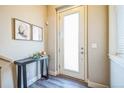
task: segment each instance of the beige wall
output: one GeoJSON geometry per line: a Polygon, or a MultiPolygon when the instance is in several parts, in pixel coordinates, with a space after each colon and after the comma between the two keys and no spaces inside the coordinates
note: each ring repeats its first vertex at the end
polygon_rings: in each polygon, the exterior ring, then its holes
{"type": "Polygon", "coordinates": [[[109,83],[109,70],[108,53],[108,10],[107,6],[88,6],[88,73],[89,81],[102,84],[104,85],[108,85],[109,83]],[[95,49],[91,47],[93,42],[97,44],[97,48],[95,49]]]}
{"type": "MultiPolygon", "coordinates": [[[[109,85],[109,69],[108,56],[108,26],[108,11],[107,6],[88,6],[88,77],[89,81],[96,83],[102,84],[105,85],[109,85]],[[94,49],[91,47],[92,43],[96,43],[97,45],[97,49],[94,49]]],[[[50,57],[50,65],[51,63],[50,67],[52,71],[55,71],[55,52],[55,43],[56,25],[56,17],[55,6],[49,6],[48,9],[48,18],[49,24],[48,29],[49,33],[48,38],[48,48],[51,59],[50,57]]],[[[57,7],[59,7],[58,5],[57,7]]]]}
{"type": "MultiPolygon", "coordinates": [[[[6,56],[15,60],[18,59],[20,59],[31,56],[33,53],[45,48],[46,48],[47,44],[47,33],[45,23],[47,20],[47,6],[0,6],[0,55],[6,56]],[[44,42],[28,41],[13,40],[12,37],[12,31],[13,33],[12,26],[12,18],[17,18],[24,21],[40,26],[44,28],[45,32],[44,38],[44,42]]],[[[36,73],[37,64],[35,63],[34,63],[27,66],[27,78],[29,82],[29,83],[34,82],[31,80],[35,80],[37,79],[36,77],[37,73],[41,73],[39,72],[36,73]]],[[[14,84],[8,84],[11,85],[6,87],[14,87],[15,86],[10,86],[14,84]]],[[[8,78],[12,76],[7,77],[6,75],[6,80],[9,81],[8,78]]],[[[5,87],[7,86],[3,86],[5,87]]]]}
{"type": "Polygon", "coordinates": [[[50,62],[49,67],[51,68],[49,68],[52,74],[53,71],[54,73],[56,69],[56,67],[55,69],[56,55],[56,47],[55,42],[56,44],[56,37],[55,39],[56,33],[56,12],[55,7],[57,6],[48,6],[48,53],[50,56],[50,62]]]}
{"type": "Polygon", "coordinates": [[[46,26],[44,25],[47,19],[47,10],[46,6],[0,6],[0,27],[1,25],[0,30],[0,43],[1,41],[0,48],[0,54],[7,56],[14,59],[20,59],[31,55],[31,54],[44,48],[44,43],[32,41],[25,41],[13,40],[12,37],[12,31],[13,33],[12,26],[12,18],[17,18],[22,20],[42,27],[46,26]]]}

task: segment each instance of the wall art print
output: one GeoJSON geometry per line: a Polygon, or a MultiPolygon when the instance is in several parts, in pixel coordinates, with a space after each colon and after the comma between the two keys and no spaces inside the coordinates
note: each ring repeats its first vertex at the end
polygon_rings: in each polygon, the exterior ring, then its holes
{"type": "Polygon", "coordinates": [[[32,25],[32,40],[37,41],[43,41],[43,28],[35,25],[32,25]]]}
{"type": "Polygon", "coordinates": [[[15,19],[15,34],[14,32],[15,36],[15,39],[20,40],[31,40],[31,24],[28,23],[20,20],[19,19],[15,19]]]}

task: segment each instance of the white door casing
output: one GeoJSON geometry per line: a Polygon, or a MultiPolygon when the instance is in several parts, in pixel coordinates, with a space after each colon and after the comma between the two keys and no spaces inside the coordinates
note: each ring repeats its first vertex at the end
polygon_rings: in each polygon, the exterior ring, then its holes
{"type": "Polygon", "coordinates": [[[86,39],[85,32],[86,28],[85,27],[85,7],[83,6],[79,6],[81,7],[78,7],[70,9],[64,11],[59,13],[59,31],[60,29],[59,36],[59,60],[60,74],[63,74],[71,76],[77,78],[84,80],[85,78],[85,37],[86,39]],[[79,54],[79,70],[78,72],[69,70],[64,68],[64,26],[63,28],[64,24],[64,17],[67,16],[75,14],[79,13],[77,14],[79,14],[79,33],[78,33],[79,35],[78,40],[79,38],[78,46],[79,46],[78,50],[79,54]]]}

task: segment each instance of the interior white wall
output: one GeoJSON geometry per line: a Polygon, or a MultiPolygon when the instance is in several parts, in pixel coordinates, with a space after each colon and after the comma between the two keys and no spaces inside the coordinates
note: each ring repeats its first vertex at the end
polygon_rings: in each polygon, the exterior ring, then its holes
{"type": "Polygon", "coordinates": [[[124,63],[123,62],[124,60],[120,61],[115,60],[111,60],[110,64],[111,63],[110,67],[111,65],[111,70],[110,68],[111,72],[110,74],[111,76],[111,77],[110,80],[111,78],[110,85],[113,89],[114,88],[123,88],[124,86],[124,81],[123,77],[124,79],[124,74],[121,73],[124,73],[124,63]],[[119,62],[121,63],[118,63],[119,62]]]}
{"type": "Polygon", "coordinates": [[[113,6],[109,6],[109,43],[110,41],[109,46],[109,53],[111,66],[110,73],[111,71],[110,76],[111,74],[110,79],[111,80],[110,85],[112,87],[124,87],[124,79],[123,81],[124,75],[121,73],[124,73],[124,57],[123,57],[118,54],[117,48],[118,40],[117,42],[118,38],[117,40],[118,35],[117,37],[117,32],[122,30],[123,32],[124,22],[124,6],[121,5],[117,6],[119,5],[115,5],[113,6]]]}

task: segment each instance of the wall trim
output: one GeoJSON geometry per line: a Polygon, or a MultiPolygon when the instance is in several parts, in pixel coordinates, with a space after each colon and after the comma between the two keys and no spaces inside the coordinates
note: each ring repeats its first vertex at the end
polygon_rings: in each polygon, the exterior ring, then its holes
{"type": "Polygon", "coordinates": [[[85,23],[83,24],[85,25],[84,28],[85,28],[84,33],[84,39],[85,37],[84,41],[85,45],[84,43],[85,52],[84,50],[85,54],[84,55],[84,79],[87,83],[88,79],[88,6],[85,5],[84,8],[84,18],[85,16],[84,21],[85,23]]]}
{"type": "Polygon", "coordinates": [[[57,71],[49,71],[49,74],[55,76],[57,75],[57,71]]]}
{"type": "Polygon", "coordinates": [[[109,88],[109,86],[98,83],[94,82],[88,80],[88,87],[99,88],[109,88]]]}
{"type": "Polygon", "coordinates": [[[55,7],[57,13],[60,13],[65,11],[68,10],[82,6],[83,5],[62,5],[55,7]]]}
{"type": "Polygon", "coordinates": [[[13,63],[14,61],[14,60],[8,57],[4,56],[0,54],[0,59],[2,59],[13,63]]]}
{"type": "MultiPolygon", "coordinates": [[[[87,50],[88,50],[87,46],[88,48],[88,42],[87,44],[88,39],[88,35],[87,20],[88,20],[87,17],[88,13],[87,15],[88,11],[88,6],[86,5],[77,5],[75,6],[70,6],[69,9],[76,8],[77,7],[81,7],[82,8],[83,6],[84,10],[84,14],[85,12],[84,17],[85,17],[84,20],[85,21],[84,26],[84,39],[85,37],[84,44],[84,49],[85,47],[84,55],[85,53],[84,58],[84,79],[87,83],[88,79],[88,54],[87,56],[88,52],[87,50]]],[[[61,11],[57,11],[57,18],[56,16],[57,20],[57,32],[56,32],[58,36],[58,38],[57,36],[58,42],[55,43],[58,43],[57,51],[58,55],[57,53],[58,58],[57,56],[58,60],[57,58],[58,63],[57,68],[58,66],[58,72],[57,70],[58,73],[57,74],[63,73],[62,72],[60,67],[59,69],[59,67],[61,64],[60,59],[60,55],[61,55],[59,51],[58,51],[60,47],[59,42],[60,35],[59,37],[60,33],[61,35],[60,27],[60,23],[61,25],[60,20],[60,15],[61,17],[60,13],[66,10],[68,10],[66,7],[65,10],[61,11]]]]}

